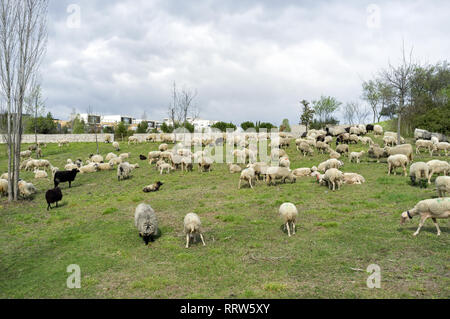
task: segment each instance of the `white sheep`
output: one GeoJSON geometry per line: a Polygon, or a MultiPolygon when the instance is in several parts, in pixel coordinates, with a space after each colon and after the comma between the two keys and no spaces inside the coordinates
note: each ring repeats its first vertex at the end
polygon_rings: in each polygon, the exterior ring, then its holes
{"type": "Polygon", "coordinates": [[[290,168],[290,161],[288,157],[282,157],[281,159],[280,157],[279,166],[281,167],[290,168]]]}
{"type": "Polygon", "coordinates": [[[239,165],[233,164],[230,163],[228,166],[229,167],[229,171],[231,174],[238,173],[242,171],[242,169],[239,165]]]}
{"type": "Polygon", "coordinates": [[[247,181],[252,189],[253,189],[252,182],[253,181],[256,179],[255,172],[253,168],[245,168],[245,169],[241,171],[240,177],[239,180],[238,189],[240,189],[242,180],[243,181],[247,181]]]}
{"type": "Polygon", "coordinates": [[[431,156],[432,156],[433,150],[433,142],[429,140],[425,140],[419,139],[415,141],[416,149],[416,154],[420,154],[420,150],[423,148],[427,149],[429,151],[430,155],[431,156]]]}
{"type": "Polygon", "coordinates": [[[406,168],[409,162],[409,160],[407,156],[402,154],[395,154],[397,155],[392,155],[388,157],[387,161],[388,165],[388,174],[389,176],[393,170],[394,175],[396,175],[396,168],[401,167],[402,167],[404,172],[405,176],[407,176],[407,172],[406,168]]]}
{"type": "Polygon", "coordinates": [[[9,176],[9,174],[7,173],[5,173],[1,175],[0,178],[1,179],[3,179],[8,180],[9,176]]]}
{"type": "Polygon", "coordinates": [[[92,155],[94,156],[90,157],[91,162],[98,163],[102,163],[104,160],[103,156],[99,155],[92,155]]]}
{"type": "Polygon", "coordinates": [[[131,177],[131,171],[133,170],[131,166],[128,162],[124,162],[120,164],[119,163],[117,170],[117,174],[118,180],[119,182],[121,178],[123,179],[127,179],[131,177]]]}
{"type": "Polygon", "coordinates": [[[102,163],[98,164],[98,169],[99,171],[103,171],[112,170],[114,166],[115,165],[111,162],[107,162],[109,163],[102,163]]]}
{"type": "Polygon", "coordinates": [[[79,168],[80,174],[90,173],[94,173],[95,172],[98,170],[98,164],[96,163],[92,163],[88,164],[79,168]]]}
{"type": "Polygon", "coordinates": [[[296,178],[293,173],[289,168],[281,167],[268,167],[266,173],[266,181],[267,185],[271,185],[273,181],[273,183],[275,183],[277,179],[282,179],[280,180],[284,183],[288,180],[292,183],[296,183],[296,178]]]}
{"type": "Polygon", "coordinates": [[[112,153],[108,153],[105,158],[105,161],[109,162],[111,159],[119,157],[116,155],[117,154],[110,152],[112,153]]]}
{"type": "Polygon", "coordinates": [[[129,158],[131,154],[132,153],[123,153],[118,156],[123,160],[121,161],[123,161],[129,158]]]}
{"type": "Polygon", "coordinates": [[[379,135],[383,135],[383,127],[379,125],[374,125],[374,134],[375,136],[379,135]]]}
{"type": "Polygon", "coordinates": [[[33,184],[31,183],[27,183],[27,182],[22,180],[18,182],[18,186],[20,195],[24,198],[27,198],[31,196],[37,192],[37,190],[33,184]]]}
{"type": "Polygon", "coordinates": [[[427,162],[428,168],[429,166],[428,184],[431,184],[431,179],[434,174],[439,174],[443,173],[446,177],[450,171],[450,165],[449,163],[445,161],[436,160],[432,160],[427,162]]]}
{"type": "Polygon", "coordinates": [[[158,149],[159,149],[160,152],[163,152],[168,150],[168,144],[164,143],[162,144],[160,144],[158,149]]]}
{"type": "Polygon", "coordinates": [[[290,224],[292,224],[292,233],[294,236],[295,232],[295,225],[296,219],[298,216],[298,211],[295,205],[291,203],[284,203],[280,206],[279,210],[279,214],[283,219],[284,225],[287,230],[289,238],[290,236],[291,238],[290,228],[290,224]]]}
{"type": "Polygon", "coordinates": [[[158,220],[155,212],[150,205],[145,204],[141,204],[136,207],[135,213],[135,226],[139,232],[139,236],[143,238],[146,246],[149,241],[153,242],[155,237],[158,233],[158,220]]]}
{"type": "Polygon", "coordinates": [[[411,165],[409,175],[412,183],[414,184],[419,180],[422,178],[428,180],[429,174],[429,169],[428,165],[424,162],[416,162],[411,165]]]}
{"type": "Polygon", "coordinates": [[[351,152],[349,156],[349,161],[352,162],[353,162],[354,159],[357,162],[355,163],[360,163],[360,160],[363,155],[365,152],[366,151],[361,151],[359,152],[351,152]]]}
{"type": "Polygon", "coordinates": [[[383,136],[383,141],[385,146],[392,146],[397,145],[397,139],[395,137],[387,135],[389,136],[383,136]]]}
{"type": "Polygon", "coordinates": [[[294,176],[298,177],[302,177],[311,176],[312,171],[311,169],[306,167],[307,168],[298,168],[293,170],[292,172],[294,176]]]}
{"type": "Polygon", "coordinates": [[[132,144],[130,143],[137,144],[138,142],[138,138],[135,136],[130,136],[128,139],[128,145],[132,144]]]}
{"type": "Polygon", "coordinates": [[[170,173],[170,170],[174,170],[173,169],[172,165],[169,164],[164,162],[164,163],[159,165],[160,175],[164,173],[163,172],[165,169],[167,173],[170,173]]]}
{"type": "Polygon", "coordinates": [[[446,193],[450,193],[450,176],[440,176],[435,179],[436,188],[437,192],[439,197],[445,197],[446,193]]]}
{"type": "Polygon", "coordinates": [[[320,185],[327,183],[325,184],[328,184],[329,189],[335,191],[337,185],[337,189],[339,190],[341,185],[342,184],[344,180],[343,173],[339,170],[335,168],[329,168],[325,173],[319,180],[320,185]]]}
{"type": "Polygon", "coordinates": [[[323,162],[318,165],[317,169],[322,172],[324,172],[329,169],[331,168],[335,168],[338,169],[344,165],[345,164],[341,161],[336,159],[330,159],[328,160],[323,162]]]}
{"type": "Polygon", "coordinates": [[[426,219],[432,218],[433,222],[436,227],[437,231],[437,235],[440,236],[441,232],[437,223],[436,218],[450,218],[450,197],[446,197],[444,198],[427,199],[418,202],[413,209],[403,212],[401,216],[401,224],[404,224],[407,219],[412,219],[416,215],[420,215],[421,218],[419,223],[419,227],[413,235],[417,236],[426,219]]]}
{"type": "Polygon", "coordinates": [[[35,179],[39,179],[48,178],[48,175],[46,171],[44,170],[39,170],[36,168],[35,168],[34,172],[35,176],[35,179]]]}
{"type": "Polygon", "coordinates": [[[7,195],[8,193],[8,180],[6,179],[1,178],[0,181],[0,197],[1,199],[2,195],[7,195]]]}
{"type": "Polygon", "coordinates": [[[120,151],[120,144],[119,143],[115,141],[115,143],[114,141],[112,145],[113,147],[117,152],[120,151]]]}
{"type": "Polygon", "coordinates": [[[441,156],[441,151],[443,151],[445,152],[445,156],[447,156],[447,152],[450,151],[450,143],[446,142],[440,142],[433,145],[433,151],[439,152],[438,153],[438,155],[441,156]]]}
{"type": "Polygon", "coordinates": [[[360,184],[365,183],[365,179],[362,175],[355,173],[344,173],[343,176],[343,182],[346,184],[360,184]]]}
{"type": "Polygon", "coordinates": [[[123,158],[117,157],[113,158],[108,162],[111,163],[114,165],[118,165],[122,163],[123,162],[122,159],[123,158]]]}
{"type": "Polygon", "coordinates": [[[190,238],[194,238],[195,234],[199,234],[200,237],[204,246],[206,246],[203,236],[203,233],[200,219],[198,215],[194,213],[189,213],[185,216],[184,221],[184,231],[186,235],[186,248],[190,248],[189,247],[190,238]]]}

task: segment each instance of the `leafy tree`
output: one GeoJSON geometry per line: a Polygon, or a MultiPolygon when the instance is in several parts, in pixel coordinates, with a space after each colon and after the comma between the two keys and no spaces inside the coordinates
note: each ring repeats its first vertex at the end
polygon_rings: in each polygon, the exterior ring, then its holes
{"type": "Polygon", "coordinates": [[[312,121],[314,117],[315,111],[308,105],[311,103],[307,102],[309,101],[303,100],[299,102],[303,105],[303,111],[300,117],[300,124],[305,125],[306,127],[306,131],[308,131],[308,130],[312,121]]]}
{"type": "Polygon", "coordinates": [[[172,125],[168,125],[164,122],[161,126],[161,128],[162,132],[167,133],[172,133],[174,131],[174,127],[172,125]]]}
{"type": "Polygon", "coordinates": [[[322,97],[318,100],[313,102],[313,109],[315,110],[315,114],[318,116],[318,120],[323,123],[326,123],[327,118],[331,118],[332,113],[336,111],[342,103],[333,97],[329,96],[320,96],[322,97]]]}
{"type": "Polygon", "coordinates": [[[232,123],[220,122],[218,122],[214,124],[210,127],[218,129],[223,132],[226,132],[227,127],[228,128],[232,128],[234,131],[236,128],[236,126],[232,123]]]}
{"type": "MultiPolygon", "coordinates": [[[[373,113],[373,123],[376,123],[376,121],[379,111],[379,106],[381,97],[377,81],[371,80],[365,82],[364,81],[362,85],[363,89],[363,93],[362,97],[369,105],[373,113]]],[[[346,115],[349,116],[349,114],[346,115]]],[[[349,123],[352,124],[354,123],[349,123]]]]}
{"type": "Polygon", "coordinates": [[[142,122],[138,124],[136,133],[146,133],[148,128],[148,122],[146,121],[142,121],[142,122]]]}
{"type": "Polygon", "coordinates": [[[242,125],[240,125],[243,130],[245,131],[249,128],[255,128],[255,124],[253,122],[247,121],[242,123],[240,124],[242,125]]]}
{"type": "Polygon", "coordinates": [[[73,121],[72,126],[72,133],[75,134],[84,134],[86,131],[86,124],[82,118],[81,121],[79,116],[78,114],[73,121]]]}
{"type": "Polygon", "coordinates": [[[102,133],[110,134],[114,134],[114,127],[110,126],[105,126],[102,131],[104,132],[102,133]]]}
{"type": "Polygon", "coordinates": [[[128,125],[126,125],[122,120],[118,125],[115,131],[117,137],[126,137],[128,134],[128,125]]]}
{"type": "Polygon", "coordinates": [[[256,130],[258,133],[261,128],[265,128],[268,132],[273,128],[277,128],[276,126],[268,122],[261,122],[263,123],[259,123],[259,124],[256,128],[256,130]]]}

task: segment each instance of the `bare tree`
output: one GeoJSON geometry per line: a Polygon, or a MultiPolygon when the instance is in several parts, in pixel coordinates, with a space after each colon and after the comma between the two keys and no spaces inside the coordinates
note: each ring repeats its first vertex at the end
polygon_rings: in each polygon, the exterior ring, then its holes
{"type": "Polygon", "coordinates": [[[89,107],[87,109],[87,123],[90,129],[90,131],[94,133],[95,135],[96,144],[97,150],[97,154],[99,154],[99,149],[98,138],[97,134],[98,128],[96,121],[96,116],[94,115],[94,111],[91,105],[89,105],[89,107]]]}
{"type": "Polygon", "coordinates": [[[37,121],[38,115],[42,115],[45,108],[44,102],[42,100],[42,96],[41,87],[38,82],[36,77],[34,77],[30,85],[30,94],[25,99],[25,104],[26,102],[25,108],[27,113],[33,114],[35,139],[36,146],[38,142],[37,139],[37,121]]]}
{"type": "Polygon", "coordinates": [[[408,58],[406,58],[404,45],[403,43],[402,50],[402,60],[399,66],[396,67],[389,63],[389,67],[385,70],[382,71],[382,75],[385,80],[389,84],[394,88],[396,97],[398,101],[397,112],[398,116],[397,131],[397,141],[400,145],[400,139],[401,117],[405,107],[405,102],[409,92],[411,86],[411,82],[412,76],[416,65],[412,62],[412,48],[408,58]]]}
{"type": "Polygon", "coordinates": [[[366,101],[369,105],[373,113],[373,122],[374,124],[376,120],[380,111],[379,109],[380,101],[380,94],[378,88],[377,82],[372,80],[368,80],[370,81],[364,81],[362,85],[363,87],[363,92],[362,99],[366,101]]]}
{"type": "Polygon", "coordinates": [[[357,106],[358,105],[354,102],[347,102],[344,107],[344,119],[346,120],[347,124],[353,125],[354,123],[355,114],[356,110],[355,109],[357,106]]]}
{"type": "Polygon", "coordinates": [[[185,88],[183,88],[180,93],[179,96],[179,112],[180,122],[184,124],[187,120],[188,116],[195,106],[194,105],[194,100],[197,96],[197,92],[198,91],[185,88]]]}
{"type": "Polygon", "coordinates": [[[7,111],[7,131],[6,135],[8,158],[8,201],[18,200],[18,188],[21,142],[23,128],[22,123],[23,106],[25,97],[30,90],[30,83],[32,78],[36,73],[45,51],[47,40],[47,16],[48,0],[0,0],[0,81],[1,93],[6,103],[7,111]]]}

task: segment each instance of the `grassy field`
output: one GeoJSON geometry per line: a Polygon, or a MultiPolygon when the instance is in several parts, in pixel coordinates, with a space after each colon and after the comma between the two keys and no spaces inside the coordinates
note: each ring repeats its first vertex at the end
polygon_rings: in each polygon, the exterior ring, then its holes
{"type": "MultiPolygon", "coordinates": [[[[0,201],[0,298],[450,298],[449,229],[447,220],[438,220],[443,234],[439,238],[431,221],[427,221],[417,239],[412,236],[418,225],[418,217],[404,226],[399,225],[401,212],[414,206],[420,200],[437,196],[434,187],[423,189],[411,186],[405,176],[387,176],[387,163],[376,163],[365,156],[361,164],[350,164],[345,157],[343,172],[358,172],[367,179],[364,185],[344,185],[340,191],[331,192],[311,178],[303,178],[294,183],[268,187],[262,181],[253,189],[237,189],[239,174],[229,174],[226,164],[215,164],[211,173],[177,172],[161,176],[145,162],[139,161],[138,156],[158,147],[156,143],[131,146],[121,143],[123,152],[131,152],[131,163],[141,162],[141,168],[133,172],[133,178],[118,183],[115,171],[78,175],[70,190],[66,182],[62,187],[64,196],[61,207],[47,212],[44,193],[52,185],[50,180],[34,180],[32,172],[23,172],[20,177],[35,184],[39,190],[34,199],[9,205],[4,197],[0,201]],[[141,202],[150,203],[157,213],[162,236],[146,247],[134,226],[134,209],[141,202]],[[206,248],[197,243],[186,249],[183,232],[183,216],[192,211],[199,215],[205,228],[206,248]],[[277,210],[282,202],[292,202],[298,206],[297,234],[290,238],[283,231],[277,210]],[[77,263],[81,268],[81,289],[68,289],[66,266],[77,263]],[[369,275],[365,270],[372,263],[381,267],[381,289],[368,289],[365,283],[369,275]],[[142,193],[142,187],[161,179],[165,184],[158,193],[142,193]]],[[[44,157],[62,169],[67,158],[85,158],[97,149],[94,143],[86,144],[78,143],[61,149],[52,144],[43,149],[44,157]]],[[[324,155],[302,158],[292,145],[288,150],[291,160],[291,168],[310,167],[328,158],[324,155]]],[[[0,146],[0,172],[6,171],[7,159],[4,146],[0,146]]],[[[99,148],[103,156],[112,151],[111,145],[103,144],[99,148]]],[[[359,144],[349,148],[353,152],[368,148],[359,144]]],[[[428,155],[415,156],[415,161],[430,159],[428,155]]]]}

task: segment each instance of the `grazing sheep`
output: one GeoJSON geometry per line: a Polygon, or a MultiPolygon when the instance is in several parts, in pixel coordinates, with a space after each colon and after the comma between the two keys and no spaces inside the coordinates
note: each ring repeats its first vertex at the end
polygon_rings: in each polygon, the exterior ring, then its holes
{"type": "Polygon", "coordinates": [[[58,202],[61,201],[63,196],[60,188],[58,187],[56,187],[56,188],[48,190],[45,195],[47,203],[48,203],[47,210],[52,209],[51,205],[52,203],[56,203],[56,207],[58,207],[58,202]]]}
{"type": "Polygon", "coordinates": [[[41,179],[48,178],[48,175],[46,171],[38,170],[36,167],[34,171],[35,177],[35,179],[41,179]]]}
{"type": "Polygon", "coordinates": [[[122,160],[123,161],[127,159],[129,159],[129,158],[131,155],[131,153],[123,153],[119,155],[119,156],[122,160]]]}
{"type": "Polygon", "coordinates": [[[209,172],[211,171],[211,167],[213,163],[213,159],[212,159],[208,157],[202,157],[199,162],[198,165],[198,167],[199,171],[204,172],[208,171],[209,172]]]}
{"type": "Polygon", "coordinates": [[[351,184],[349,185],[356,184],[360,184],[365,183],[365,179],[362,175],[355,173],[344,173],[343,176],[343,182],[346,184],[351,184]]]}
{"type": "Polygon", "coordinates": [[[418,139],[415,144],[416,146],[416,154],[420,154],[420,150],[423,148],[428,150],[430,154],[430,156],[432,156],[433,150],[433,142],[429,140],[427,140],[418,139]]]}
{"type": "Polygon", "coordinates": [[[138,142],[138,138],[135,136],[130,136],[128,139],[128,145],[132,144],[130,143],[137,144],[138,142]]]}
{"type": "Polygon", "coordinates": [[[253,168],[245,168],[245,169],[241,171],[240,177],[239,180],[238,189],[242,188],[241,187],[241,182],[243,181],[247,181],[251,188],[253,189],[252,183],[253,182],[251,181],[256,179],[255,172],[253,168]]]}
{"type": "Polygon", "coordinates": [[[143,190],[143,192],[154,192],[159,191],[160,187],[164,184],[163,183],[159,181],[155,183],[144,187],[143,190]]]}
{"type": "Polygon", "coordinates": [[[305,158],[306,155],[310,155],[312,156],[314,154],[314,150],[312,148],[308,143],[303,142],[298,145],[297,146],[297,150],[301,152],[305,158]]]}
{"type": "Polygon", "coordinates": [[[131,165],[127,162],[120,163],[117,169],[117,173],[118,181],[125,179],[127,179],[131,177],[131,172],[133,169],[131,165]]]}
{"type": "Polygon", "coordinates": [[[450,193],[450,176],[438,176],[435,181],[436,187],[437,192],[439,197],[445,197],[446,193],[450,193]]]}
{"type": "Polygon", "coordinates": [[[279,158],[287,156],[287,154],[284,150],[276,148],[271,150],[271,154],[270,155],[272,160],[275,161],[279,160],[279,158]]]}
{"type": "Polygon", "coordinates": [[[7,195],[8,193],[8,186],[9,184],[7,179],[2,179],[4,178],[0,179],[0,199],[2,195],[7,195]]]}
{"type": "Polygon", "coordinates": [[[105,160],[109,162],[111,159],[119,157],[116,155],[117,154],[111,152],[110,154],[109,152],[105,158],[105,160]]]}
{"type": "Polygon", "coordinates": [[[409,162],[408,158],[406,155],[400,154],[395,154],[397,155],[392,155],[388,157],[387,161],[388,165],[388,174],[389,176],[393,170],[394,175],[396,175],[396,168],[401,167],[403,168],[404,174],[406,176],[407,176],[407,172],[406,168],[409,162]]]}
{"type": "Polygon", "coordinates": [[[229,171],[231,174],[238,173],[242,171],[242,169],[239,165],[233,164],[229,164],[228,167],[229,167],[229,171]]]}
{"type": "Polygon", "coordinates": [[[158,232],[158,222],[157,217],[154,211],[150,205],[145,204],[141,204],[136,207],[135,213],[135,226],[139,232],[139,236],[143,238],[146,246],[150,240],[152,243],[158,232]]]}
{"type": "Polygon", "coordinates": [[[336,147],[336,152],[341,154],[341,155],[343,154],[347,154],[348,156],[349,150],[349,146],[346,144],[341,144],[336,147]]]}
{"type": "Polygon", "coordinates": [[[0,178],[1,179],[3,179],[8,180],[9,178],[9,174],[7,173],[5,173],[1,175],[0,178]]]}
{"type": "Polygon", "coordinates": [[[22,180],[18,182],[18,186],[20,195],[24,198],[28,198],[30,197],[38,191],[32,183],[28,183],[25,181],[22,180]]]}
{"type": "Polygon", "coordinates": [[[329,150],[330,158],[333,159],[339,159],[341,156],[341,154],[335,151],[330,147],[329,150]]]}
{"type": "Polygon", "coordinates": [[[282,167],[290,168],[290,162],[288,157],[282,157],[279,162],[279,166],[282,167]]]}
{"type": "Polygon", "coordinates": [[[387,157],[386,151],[382,148],[380,148],[378,144],[374,144],[369,147],[368,153],[369,157],[376,158],[378,163],[380,162],[380,158],[385,157],[387,157]]]}
{"type": "Polygon", "coordinates": [[[256,162],[248,165],[247,168],[251,168],[255,171],[255,175],[258,180],[262,178],[263,179],[265,178],[268,166],[268,164],[264,162],[256,162]]]}
{"type": "Polygon", "coordinates": [[[37,150],[38,146],[34,144],[35,145],[30,145],[28,148],[29,151],[33,151],[37,150]]]}
{"type": "Polygon", "coordinates": [[[159,149],[160,152],[163,152],[168,150],[168,144],[164,143],[162,144],[160,144],[158,149],[159,149]]]}
{"type": "Polygon", "coordinates": [[[291,170],[287,168],[281,167],[269,167],[267,168],[266,177],[266,181],[267,185],[271,185],[273,181],[274,185],[277,179],[280,179],[284,184],[288,179],[291,183],[295,183],[296,179],[296,178],[291,170]]]}
{"type": "Polygon", "coordinates": [[[171,169],[172,171],[173,169],[172,165],[169,164],[164,162],[164,163],[159,165],[160,175],[164,173],[163,172],[165,169],[168,175],[169,174],[171,169]]]}
{"type": "Polygon", "coordinates": [[[73,168],[72,170],[68,171],[59,171],[55,173],[54,178],[54,187],[56,188],[61,183],[68,182],[69,184],[69,188],[71,188],[71,183],[75,180],[76,176],[79,171],[79,169],[77,168],[73,168]]]}
{"type": "Polygon", "coordinates": [[[41,148],[37,148],[36,150],[36,154],[37,158],[39,158],[43,156],[43,153],[41,148]]]}
{"type": "Polygon", "coordinates": [[[344,163],[343,162],[336,159],[330,159],[328,160],[323,162],[318,165],[317,169],[322,172],[324,172],[331,168],[336,168],[338,169],[344,165],[344,163]]]}
{"type": "Polygon", "coordinates": [[[339,190],[344,180],[343,173],[339,170],[335,168],[329,168],[325,173],[319,180],[320,185],[326,184],[324,183],[328,184],[329,189],[335,191],[337,185],[337,189],[339,190]]]}
{"type": "Polygon", "coordinates": [[[373,128],[374,134],[375,136],[379,135],[383,135],[383,127],[379,125],[374,125],[373,128]]]}
{"type": "Polygon", "coordinates": [[[397,143],[397,139],[395,137],[391,136],[387,135],[389,136],[384,136],[383,141],[385,146],[392,146],[392,147],[396,145],[397,143]]]}
{"type": "Polygon", "coordinates": [[[191,171],[193,171],[193,163],[191,155],[186,157],[182,157],[181,162],[181,168],[183,172],[186,171],[186,172],[191,171]]]}
{"type": "Polygon", "coordinates": [[[149,164],[153,164],[153,162],[157,162],[159,159],[161,155],[161,152],[159,151],[153,151],[148,153],[149,164]]]}
{"type": "Polygon", "coordinates": [[[71,171],[73,169],[78,169],[78,166],[75,164],[66,164],[64,168],[66,171],[71,171]]]}
{"type": "Polygon", "coordinates": [[[355,163],[360,163],[360,160],[363,155],[366,152],[362,151],[360,152],[351,152],[349,156],[349,161],[352,162],[353,162],[354,159],[357,162],[355,163]]]}
{"type": "Polygon", "coordinates": [[[423,200],[418,202],[413,209],[403,212],[401,216],[401,224],[405,223],[406,219],[412,219],[416,215],[420,215],[419,227],[413,235],[416,236],[418,235],[421,228],[425,222],[427,218],[432,218],[433,222],[436,227],[437,231],[437,235],[440,236],[441,232],[437,223],[436,218],[449,218],[450,214],[450,197],[446,197],[444,198],[429,199],[423,200]]]}
{"type": "Polygon", "coordinates": [[[96,163],[100,163],[104,162],[104,160],[103,156],[99,155],[92,155],[94,156],[90,156],[90,158],[91,162],[96,163]]]}
{"type": "Polygon", "coordinates": [[[20,152],[20,157],[23,158],[30,158],[32,154],[33,153],[29,150],[25,151],[20,152]]]}
{"type": "Polygon", "coordinates": [[[98,170],[98,164],[96,163],[90,163],[90,164],[80,167],[79,170],[80,174],[91,173],[97,172],[98,170]]]}
{"type": "Polygon", "coordinates": [[[349,143],[352,143],[357,144],[359,141],[359,136],[355,134],[350,134],[349,139],[348,138],[349,143]]]}
{"type": "Polygon", "coordinates": [[[434,174],[439,174],[443,173],[446,177],[450,171],[450,165],[449,163],[445,161],[436,160],[432,160],[428,162],[427,161],[428,168],[429,166],[428,184],[431,184],[431,179],[434,174]]]}
{"type": "Polygon", "coordinates": [[[104,142],[105,143],[111,143],[112,139],[112,135],[105,135],[104,142]]]}
{"type": "Polygon", "coordinates": [[[447,152],[450,151],[450,143],[446,142],[440,142],[433,145],[433,151],[439,152],[438,153],[438,155],[441,156],[441,151],[443,151],[445,152],[445,156],[447,156],[447,152]]]}
{"type": "Polygon", "coordinates": [[[295,225],[296,219],[298,216],[298,211],[295,205],[291,203],[284,203],[280,206],[279,211],[279,215],[283,218],[285,230],[287,228],[288,236],[291,237],[290,228],[290,224],[292,224],[292,234],[295,235],[295,225]]]}
{"type": "Polygon", "coordinates": [[[189,247],[190,238],[194,238],[195,234],[199,234],[200,237],[204,246],[206,245],[203,237],[200,218],[197,214],[193,213],[189,213],[185,216],[184,221],[184,231],[186,235],[186,248],[190,248],[189,247]]]}
{"type": "Polygon", "coordinates": [[[370,145],[374,144],[373,140],[369,137],[363,137],[360,139],[363,145],[367,145],[366,144],[370,145]]]}
{"type": "Polygon", "coordinates": [[[393,147],[384,147],[384,149],[386,152],[387,156],[399,154],[402,154],[408,157],[409,161],[413,162],[413,148],[411,144],[404,144],[393,147]]]}
{"type": "Polygon", "coordinates": [[[116,152],[117,150],[117,152],[120,151],[120,146],[118,142],[113,142],[113,144],[112,145],[116,152]]]}
{"type": "Polygon", "coordinates": [[[411,165],[409,175],[412,183],[416,185],[416,182],[422,178],[428,180],[429,173],[429,169],[428,165],[424,162],[416,162],[411,165]]]}
{"type": "Polygon", "coordinates": [[[439,138],[435,136],[432,136],[431,139],[432,143],[435,144],[439,143],[439,138]]]}
{"type": "Polygon", "coordinates": [[[123,162],[122,158],[118,157],[114,157],[116,158],[113,158],[108,162],[111,163],[114,165],[119,165],[123,162]]]}
{"type": "Polygon", "coordinates": [[[328,150],[329,146],[327,143],[323,142],[320,142],[320,141],[316,143],[316,147],[317,151],[319,151],[323,154],[324,152],[328,150]]]}

